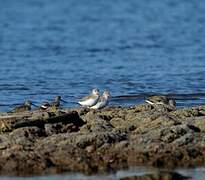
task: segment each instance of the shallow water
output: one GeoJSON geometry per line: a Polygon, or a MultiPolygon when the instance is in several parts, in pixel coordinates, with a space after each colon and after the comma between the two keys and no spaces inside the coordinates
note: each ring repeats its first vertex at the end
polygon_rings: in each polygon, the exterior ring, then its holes
{"type": "Polygon", "coordinates": [[[75,106],[78,98],[87,94],[94,86],[102,90],[109,89],[112,95],[111,104],[125,106],[143,102],[148,94],[169,94],[177,99],[178,106],[191,106],[205,103],[205,98],[205,43],[204,39],[205,35],[205,1],[184,0],[180,1],[176,0],[140,1],[131,0],[127,1],[122,0],[112,1],[107,0],[103,1],[87,0],[80,1],[70,0],[55,1],[49,0],[25,0],[17,1],[9,0],[5,1],[1,0],[0,10],[0,93],[0,111],[7,111],[12,105],[20,103],[27,99],[31,99],[38,104],[45,100],[51,100],[56,95],[60,95],[69,102],[65,106],[75,106]]]}
{"type": "Polygon", "coordinates": [[[204,180],[205,170],[204,168],[186,169],[177,169],[173,171],[172,172],[167,170],[150,168],[138,167],[139,168],[134,168],[129,170],[123,171],[118,171],[116,172],[117,173],[105,175],[107,174],[97,175],[90,175],[90,176],[78,173],[70,174],[59,175],[47,176],[24,177],[0,177],[0,180],[22,180],[20,179],[27,180],[59,180],[68,180],[66,179],[73,180],[128,180],[132,180],[136,179],[140,177],[143,178],[156,180],[160,179],[177,180],[183,180],[187,179],[194,180],[204,180]]]}

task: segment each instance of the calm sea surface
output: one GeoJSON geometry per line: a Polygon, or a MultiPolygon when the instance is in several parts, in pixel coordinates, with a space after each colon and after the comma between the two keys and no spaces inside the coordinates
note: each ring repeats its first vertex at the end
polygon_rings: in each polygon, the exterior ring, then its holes
{"type": "Polygon", "coordinates": [[[12,105],[20,103],[27,99],[31,99],[37,104],[50,99],[57,95],[61,95],[68,103],[63,105],[70,107],[75,105],[77,99],[89,93],[92,88],[97,87],[102,91],[108,88],[111,92],[112,98],[110,104],[126,106],[142,102],[147,95],[154,94],[169,94],[177,99],[178,106],[191,106],[205,103],[205,1],[185,0],[160,0],[156,1],[150,0],[137,1],[133,0],[126,1],[122,0],[105,0],[101,1],[89,0],[63,0],[59,1],[45,0],[23,0],[19,1],[11,0],[0,0],[0,111],[7,111],[12,105]]]}
{"type": "Polygon", "coordinates": [[[57,95],[61,95],[68,103],[63,106],[73,107],[78,98],[88,94],[92,88],[96,87],[102,90],[109,89],[112,96],[110,104],[126,106],[142,102],[149,94],[164,94],[176,98],[179,107],[205,104],[205,1],[188,0],[145,0],[141,1],[131,0],[104,0],[100,1],[92,0],[62,0],[58,1],[46,0],[0,0],[0,111],[7,111],[14,105],[22,102],[26,99],[30,99],[38,105],[43,101],[52,99],[57,95]]]}

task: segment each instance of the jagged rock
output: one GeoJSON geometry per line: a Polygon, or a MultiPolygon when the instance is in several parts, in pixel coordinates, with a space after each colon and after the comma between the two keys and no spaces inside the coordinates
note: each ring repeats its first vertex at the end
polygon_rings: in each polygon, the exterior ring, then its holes
{"type": "MultiPolygon", "coordinates": [[[[120,107],[109,107],[101,110],[77,109],[60,109],[36,110],[31,112],[17,113],[0,113],[0,171],[1,175],[29,175],[51,173],[58,173],[72,171],[80,171],[86,173],[109,172],[134,166],[153,166],[167,168],[185,167],[194,166],[205,165],[205,106],[171,110],[164,107],[153,107],[143,104],[141,105],[126,108],[120,107]]],[[[172,179],[177,174],[166,174],[162,178],[172,179]]],[[[145,177],[152,178],[152,174],[145,177]]]]}

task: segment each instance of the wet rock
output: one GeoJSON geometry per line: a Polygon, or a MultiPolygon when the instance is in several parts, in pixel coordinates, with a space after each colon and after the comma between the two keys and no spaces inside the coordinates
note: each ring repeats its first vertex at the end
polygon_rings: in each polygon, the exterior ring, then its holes
{"type": "Polygon", "coordinates": [[[102,132],[100,133],[92,133],[89,135],[79,137],[79,139],[77,143],[77,146],[81,148],[84,148],[90,145],[95,145],[95,147],[99,147],[106,143],[110,144],[122,141],[122,140],[126,140],[127,138],[126,134],[118,132],[102,132]]]}
{"type": "MultiPolygon", "coordinates": [[[[195,129],[195,128],[192,127],[192,128],[189,127],[191,126],[185,125],[178,125],[174,126],[171,126],[171,128],[168,128],[162,129],[161,134],[161,139],[165,142],[169,143],[172,142],[177,139],[183,136],[189,132],[190,132],[190,135],[193,130],[192,129],[196,130],[195,129]]],[[[181,139],[180,141],[182,141],[181,139]]]]}
{"type": "Polygon", "coordinates": [[[80,132],[88,133],[91,132],[97,132],[95,133],[99,132],[112,131],[113,127],[114,128],[110,122],[108,121],[103,120],[98,118],[99,117],[93,117],[92,121],[87,122],[82,128],[81,126],[80,132]]]}
{"type": "Polygon", "coordinates": [[[203,131],[205,134],[205,116],[202,116],[198,117],[189,119],[190,124],[191,124],[197,128],[201,131],[203,131]]]}
{"type": "Polygon", "coordinates": [[[0,150],[6,149],[10,147],[9,146],[11,143],[10,139],[9,141],[9,136],[6,134],[1,134],[0,137],[0,150]]]}
{"type": "Polygon", "coordinates": [[[190,177],[182,175],[176,172],[170,172],[162,171],[158,171],[160,172],[155,172],[147,174],[135,176],[123,177],[119,179],[121,180],[183,180],[190,179],[190,177]]]}
{"type": "Polygon", "coordinates": [[[79,130],[79,127],[75,125],[72,123],[68,124],[62,123],[56,123],[54,124],[45,124],[45,132],[47,135],[48,136],[55,134],[64,133],[68,133],[75,132],[79,130]]]}
{"type": "Polygon", "coordinates": [[[189,157],[194,158],[199,157],[197,156],[202,156],[202,153],[197,149],[192,147],[188,147],[187,150],[189,157]]]}
{"type": "MultiPolygon", "coordinates": [[[[0,173],[12,175],[29,175],[51,173],[59,173],[73,171],[80,171],[85,173],[108,172],[112,172],[118,169],[128,168],[134,166],[153,166],[167,168],[184,167],[205,165],[205,128],[204,124],[205,114],[205,106],[171,110],[164,107],[154,107],[144,104],[127,108],[119,107],[109,107],[98,111],[86,109],[52,109],[21,113],[16,114],[0,113],[0,173]]],[[[157,175],[147,175],[146,178],[178,178],[173,174],[165,174],[165,176],[157,175]]]]}
{"type": "Polygon", "coordinates": [[[192,133],[188,133],[183,136],[175,140],[173,143],[175,145],[181,146],[186,145],[192,142],[194,138],[194,135],[192,133]]]}

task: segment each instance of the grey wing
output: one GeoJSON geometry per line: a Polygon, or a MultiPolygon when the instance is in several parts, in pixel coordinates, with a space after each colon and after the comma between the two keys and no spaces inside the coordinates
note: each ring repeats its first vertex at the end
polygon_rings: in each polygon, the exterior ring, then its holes
{"type": "Polygon", "coordinates": [[[79,101],[82,102],[80,101],[85,101],[89,99],[91,96],[91,95],[87,96],[86,96],[80,99],[79,101]]]}

